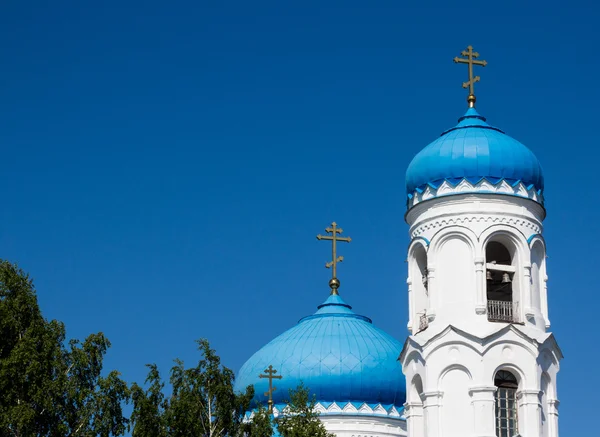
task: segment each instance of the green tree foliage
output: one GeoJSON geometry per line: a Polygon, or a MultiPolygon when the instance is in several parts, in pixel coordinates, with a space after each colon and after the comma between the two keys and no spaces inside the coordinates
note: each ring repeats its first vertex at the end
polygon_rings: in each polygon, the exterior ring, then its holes
{"type": "Polygon", "coordinates": [[[335,437],[335,435],[328,433],[322,422],[319,419],[319,413],[315,411],[316,398],[309,395],[309,391],[302,383],[296,389],[289,392],[290,397],[283,415],[279,416],[276,420],[278,430],[282,437],[335,437]]]}
{"type": "Polygon", "coordinates": [[[166,437],[167,433],[165,411],[168,407],[168,403],[165,399],[163,392],[164,383],[162,383],[158,369],[156,365],[148,365],[149,372],[145,382],[150,387],[145,392],[137,383],[132,384],[131,391],[132,399],[134,407],[131,417],[131,422],[136,425],[133,428],[132,437],[166,437]]]}
{"type": "Polygon", "coordinates": [[[253,387],[248,387],[245,393],[236,394],[233,389],[234,373],[220,363],[220,358],[204,338],[197,342],[201,357],[195,368],[186,368],[181,360],[176,360],[170,372],[171,396],[166,400],[162,394],[163,384],[155,366],[151,366],[146,382],[150,386],[146,392],[136,384],[132,386],[134,409],[132,416],[132,437],[197,437],[239,437],[247,430],[249,425],[243,423],[244,412],[248,409],[254,393],[253,387]]]}
{"type": "Polygon", "coordinates": [[[29,276],[16,266],[0,259],[0,435],[18,437],[61,437],[94,436],[105,437],[122,435],[126,431],[127,419],[123,416],[122,404],[128,400],[129,392],[127,385],[120,379],[118,372],[114,371],[101,377],[103,358],[111,343],[101,333],[91,335],[82,342],[72,340],[65,344],[65,327],[60,321],[44,319],[39,308],[35,289],[29,276]]]}
{"type": "Polygon", "coordinates": [[[254,415],[251,422],[248,425],[247,430],[249,437],[273,437],[273,423],[267,409],[264,405],[259,405],[257,409],[254,411],[254,415]]]}

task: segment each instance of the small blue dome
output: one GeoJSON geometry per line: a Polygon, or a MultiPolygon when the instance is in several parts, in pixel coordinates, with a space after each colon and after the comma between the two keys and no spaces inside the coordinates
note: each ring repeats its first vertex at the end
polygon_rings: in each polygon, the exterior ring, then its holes
{"type": "Polygon", "coordinates": [[[474,108],[469,108],[465,115],[460,118],[457,126],[445,132],[436,140],[427,146],[416,155],[409,165],[406,174],[406,188],[409,199],[417,192],[422,192],[428,185],[437,189],[445,180],[454,186],[465,179],[475,185],[484,179],[494,185],[503,180],[512,186],[522,183],[527,190],[534,190],[541,196],[544,186],[544,180],[541,165],[531,150],[502,131],[489,125],[484,117],[478,114],[474,108]]]}
{"type": "Polygon", "coordinates": [[[405,381],[398,359],[403,345],[386,333],[372,325],[371,319],[354,313],[349,306],[337,295],[331,295],[318,309],[316,313],[300,320],[297,325],[277,337],[254,354],[241,368],[236,379],[235,389],[242,392],[249,384],[255,387],[255,402],[266,404],[268,399],[264,394],[268,389],[268,380],[258,378],[271,364],[283,378],[272,383],[277,387],[273,394],[274,405],[283,404],[289,397],[289,389],[295,389],[302,381],[321,404],[336,403],[362,403],[401,407],[405,401],[405,381]]]}

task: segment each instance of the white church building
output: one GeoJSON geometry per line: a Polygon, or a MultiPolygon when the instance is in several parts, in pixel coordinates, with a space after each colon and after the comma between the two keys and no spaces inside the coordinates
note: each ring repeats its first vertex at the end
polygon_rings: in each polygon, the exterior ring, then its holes
{"type": "Polygon", "coordinates": [[[255,385],[255,402],[270,406],[275,416],[282,414],[288,391],[303,382],[316,397],[320,417],[328,430],[340,437],[382,437],[389,436],[432,437],[558,437],[557,375],[562,354],[550,329],[547,294],[546,245],[543,235],[544,205],[544,179],[540,163],[530,149],[487,122],[475,109],[474,85],[480,78],[473,75],[473,66],[486,65],[470,47],[455,62],[469,65],[469,81],[462,86],[469,89],[467,111],[455,125],[415,155],[406,172],[407,208],[406,216],[411,242],[408,249],[408,337],[403,344],[375,326],[368,317],[356,314],[338,295],[336,243],[350,241],[334,223],[321,238],[333,242],[331,296],[310,315],[257,351],[240,369],[235,388],[255,385]],[[265,369],[275,369],[282,378],[276,381],[277,391],[270,391],[265,369]]]}

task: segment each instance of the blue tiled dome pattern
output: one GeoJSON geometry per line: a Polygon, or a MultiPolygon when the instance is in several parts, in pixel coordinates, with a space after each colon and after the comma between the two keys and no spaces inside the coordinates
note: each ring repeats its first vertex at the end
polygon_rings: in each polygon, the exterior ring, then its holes
{"type": "Polygon", "coordinates": [[[511,185],[523,183],[527,189],[533,188],[541,194],[544,187],[544,179],[540,163],[531,150],[499,129],[489,125],[486,121],[474,108],[470,108],[464,116],[460,118],[457,126],[445,132],[441,136],[418,153],[409,165],[406,174],[406,188],[409,199],[416,191],[421,191],[428,185],[436,188],[446,180],[454,185],[465,179],[474,184],[484,179],[494,184],[505,179],[511,185]]]}
{"type": "Polygon", "coordinates": [[[241,368],[236,379],[235,390],[242,391],[247,385],[254,385],[256,392],[254,401],[266,404],[267,398],[264,394],[268,389],[268,381],[257,377],[271,364],[284,379],[273,381],[277,389],[273,395],[274,404],[283,404],[289,397],[288,392],[303,382],[316,397],[318,402],[353,402],[402,406],[405,401],[405,383],[398,357],[403,345],[386,333],[374,326],[369,318],[355,314],[339,296],[331,295],[316,313],[300,320],[297,325],[277,337],[254,354],[241,368]]]}

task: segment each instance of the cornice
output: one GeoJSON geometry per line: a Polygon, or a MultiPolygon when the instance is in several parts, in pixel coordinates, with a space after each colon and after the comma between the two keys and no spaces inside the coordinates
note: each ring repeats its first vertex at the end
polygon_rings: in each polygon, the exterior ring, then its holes
{"type": "Polygon", "coordinates": [[[456,183],[445,180],[440,185],[429,184],[422,188],[415,191],[408,196],[407,205],[409,210],[422,202],[436,198],[461,194],[475,193],[492,194],[497,194],[522,198],[531,200],[539,204],[543,207],[544,201],[543,194],[533,186],[525,186],[522,182],[510,183],[503,179],[494,183],[484,178],[475,183],[471,183],[468,179],[463,179],[456,183]]]}
{"type": "Polygon", "coordinates": [[[525,228],[531,230],[531,234],[540,234],[542,230],[541,227],[529,219],[495,215],[491,214],[479,214],[476,213],[472,214],[450,215],[427,221],[415,227],[411,231],[411,238],[416,238],[429,231],[444,227],[455,225],[466,225],[476,223],[484,223],[492,225],[497,224],[502,224],[525,228]]]}
{"type": "MultiPolygon", "coordinates": [[[[400,420],[405,420],[403,407],[398,408],[393,405],[371,404],[356,402],[316,402],[314,410],[322,416],[367,416],[383,417],[400,420]]],[[[273,406],[273,416],[276,417],[286,414],[286,404],[277,404],[273,406]]],[[[246,412],[245,420],[251,420],[254,415],[254,411],[246,412]]]]}

